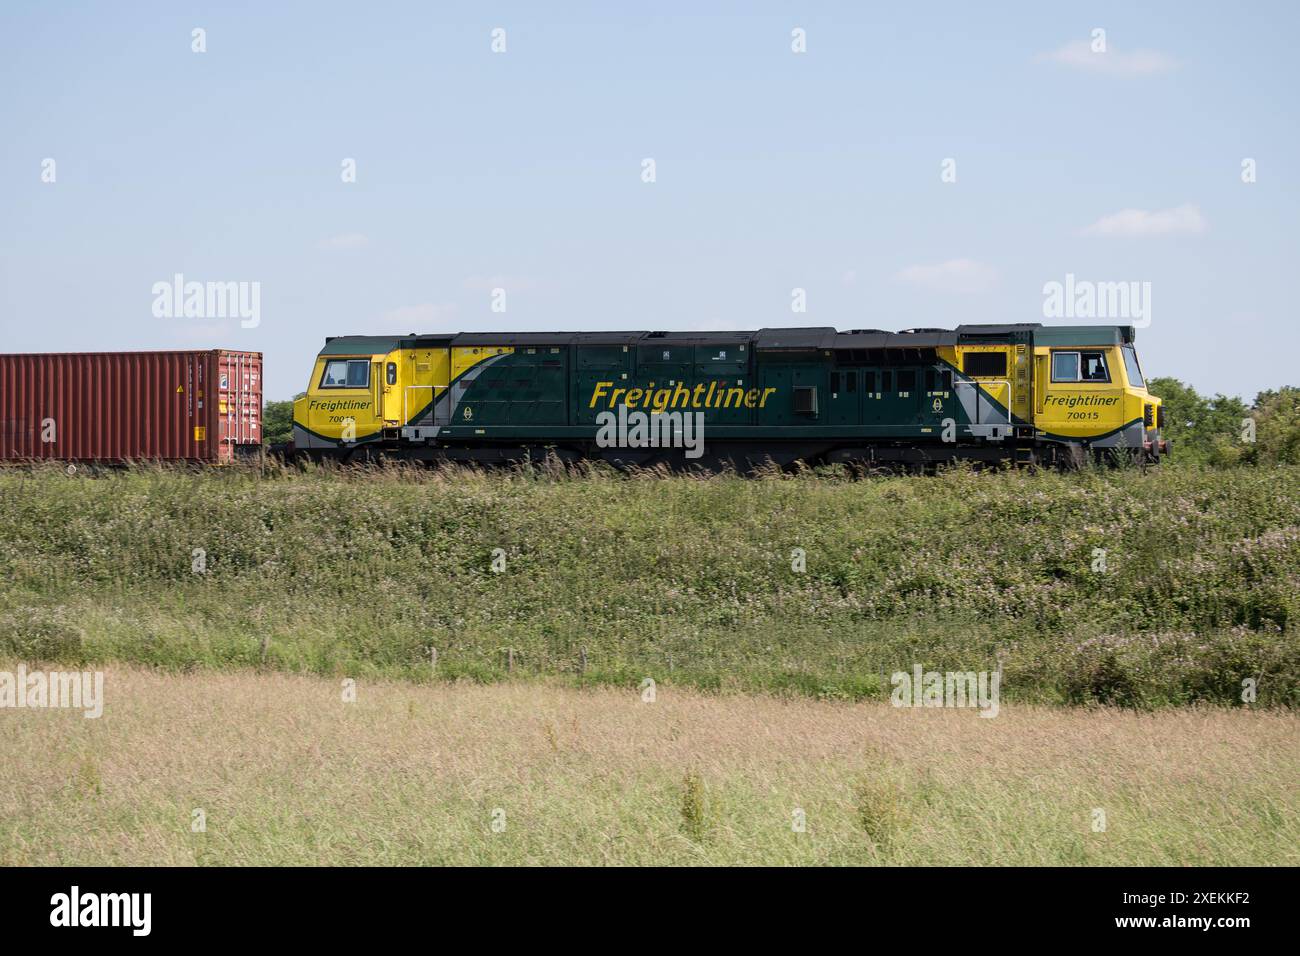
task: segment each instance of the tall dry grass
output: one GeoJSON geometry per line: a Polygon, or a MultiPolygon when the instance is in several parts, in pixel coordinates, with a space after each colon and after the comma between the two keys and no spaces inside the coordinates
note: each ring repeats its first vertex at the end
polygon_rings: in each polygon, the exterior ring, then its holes
{"type": "Polygon", "coordinates": [[[661,687],[652,704],[632,690],[569,688],[536,683],[414,685],[361,679],[355,703],[343,703],[340,681],[272,673],[174,675],[116,666],[107,673],[105,715],[96,721],[63,711],[0,710],[5,772],[0,777],[0,864],[843,864],[1294,865],[1300,862],[1300,718],[1287,711],[1188,709],[1154,712],[1007,706],[992,720],[970,711],[896,710],[886,705],[702,693],[661,687]],[[196,809],[206,813],[206,832],[191,832],[196,809]],[[1095,811],[1104,813],[1105,830],[1094,830],[1095,811]]]}

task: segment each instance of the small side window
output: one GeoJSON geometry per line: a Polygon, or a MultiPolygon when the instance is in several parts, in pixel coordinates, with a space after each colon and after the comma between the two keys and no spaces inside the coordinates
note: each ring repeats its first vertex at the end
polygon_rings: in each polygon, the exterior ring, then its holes
{"type": "Polygon", "coordinates": [[[889,392],[893,389],[891,385],[892,373],[888,369],[881,372],[881,385],[880,392],[885,393],[889,392]]]}
{"type": "Polygon", "coordinates": [[[396,384],[397,376],[397,365],[393,362],[388,362],[386,366],[386,384],[391,386],[396,384]]]}
{"type": "Polygon", "coordinates": [[[847,393],[855,393],[857,390],[857,372],[847,372],[845,378],[845,389],[847,393]]]}
{"type": "Polygon", "coordinates": [[[911,392],[915,390],[916,382],[916,372],[913,370],[900,370],[897,374],[898,392],[911,392]]]}
{"type": "Polygon", "coordinates": [[[1079,352],[1053,352],[1052,357],[1052,382],[1077,382],[1079,378],[1080,356],[1079,352]]]}
{"type": "Polygon", "coordinates": [[[841,373],[837,371],[830,372],[830,390],[833,395],[838,393],[840,390],[840,385],[841,373]]]}
{"type": "Polygon", "coordinates": [[[925,370],[925,388],[927,392],[932,392],[936,390],[936,373],[934,369],[930,368],[925,370]]]}
{"type": "Polygon", "coordinates": [[[873,370],[867,370],[863,372],[863,383],[865,392],[872,393],[876,392],[875,382],[876,372],[873,370]]]}

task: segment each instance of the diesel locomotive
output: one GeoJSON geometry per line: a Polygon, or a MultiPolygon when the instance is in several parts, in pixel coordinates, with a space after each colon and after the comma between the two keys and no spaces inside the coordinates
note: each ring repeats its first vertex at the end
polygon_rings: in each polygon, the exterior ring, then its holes
{"type": "Polygon", "coordinates": [[[1154,462],[1167,453],[1161,400],[1147,391],[1130,326],[1049,326],[1035,323],[910,329],[837,331],[830,327],[768,328],[750,332],[468,332],[457,334],[329,337],[316,359],[306,393],[295,402],[292,453],[314,459],[494,462],[546,457],[603,459],[622,465],[692,464],[678,441],[684,415],[699,423],[703,449],[694,464],[748,468],[768,462],[921,467],[964,460],[1054,466],[1077,465],[1096,457],[1154,462]],[[654,444],[609,440],[615,412],[622,422],[634,411],[671,424],[654,444]]]}

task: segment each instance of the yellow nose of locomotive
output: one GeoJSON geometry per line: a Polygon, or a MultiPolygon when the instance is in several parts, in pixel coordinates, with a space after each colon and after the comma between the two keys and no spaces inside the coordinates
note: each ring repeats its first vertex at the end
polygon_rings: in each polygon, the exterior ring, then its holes
{"type": "Polygon", "coordinates": [[[1163,416],[1161,399],[1149,393],[1133,344],[1133,328],[1118,326],[1087,327],[1046,327],[1035,334],[1035,427],[1040,435],[1098,453],[1122,453],[1151,461],[1168,452],[1168,443],[1160,436],[1163,416]]]}

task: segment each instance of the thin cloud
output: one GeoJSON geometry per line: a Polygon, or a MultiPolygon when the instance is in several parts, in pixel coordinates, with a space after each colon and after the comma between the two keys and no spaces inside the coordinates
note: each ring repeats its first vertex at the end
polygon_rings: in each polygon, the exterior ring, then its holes
{"type": "Polygon", "coordinates": [[[1173,57],[1159,51],[1142,49],[1129,52],[1120,51],[1108,46],[1104,52],[1095,52],[1088,40],[1079,40],[1065,45],[1054,51],[1040,54],[1034,59],[1039,62],[1050,62],[1069,68],[1117,76],[1129,76],[1152,75],[1167,72],[1177,68],[1178,63],[1173,57]]]}
{"type": "Polygon", "coordinates": [[[941,291],[970,294],[986,291],[995,285],[998,277],[996,270],[985,264],[966,258],[958,258],[935,264],[915,264],[904,269],[896,276],[900,281],[941,291]]]}
{"type": "Polygon", "coordinates": [[[323,239],[318,245],[323,250],[335,251],[359,249],[368,245],[370,241],[367,236],[357,233],[350,233],[337,235],[323,239]]]}
{"type": "Polygon", "coordinates": [[[1081,231],[1084,236],[1102,237],[1139,238],[1190,235],[1201,235],[1207,231],[1207,224],[1198,207],[1191,203],[1164,210],[1125,209],[1102,217],[1081,231]]]}

